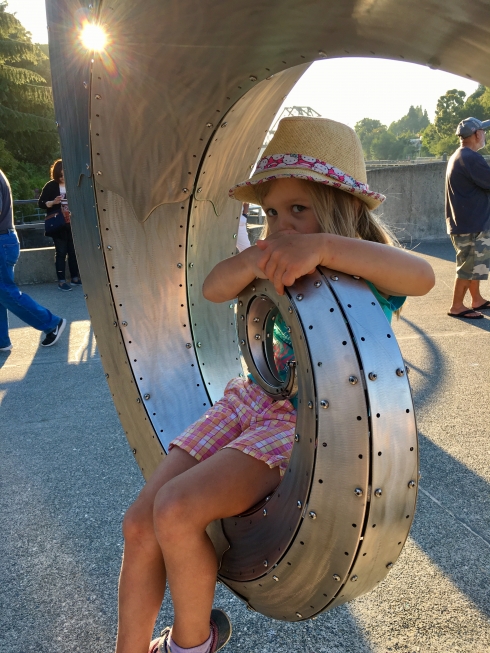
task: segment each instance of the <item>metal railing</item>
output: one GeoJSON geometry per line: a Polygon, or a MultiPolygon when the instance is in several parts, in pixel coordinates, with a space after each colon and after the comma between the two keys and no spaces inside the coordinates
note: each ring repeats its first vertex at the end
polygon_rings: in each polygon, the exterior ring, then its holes
{"type": "Polygon", "coordinates": [[[43,209],[39,208],[37,199],[33,199],[29,200],[14,200],[14,224],[17,226],[22,225],[43,223],[46,213],[43,209]]]}

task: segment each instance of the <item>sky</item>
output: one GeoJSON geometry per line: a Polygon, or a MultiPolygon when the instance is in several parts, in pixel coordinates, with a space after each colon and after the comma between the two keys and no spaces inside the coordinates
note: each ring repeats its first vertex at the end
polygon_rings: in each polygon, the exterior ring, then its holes
{"type": "MultiPolygon", "coordinates": [[[[428,111],[429,117],[433,121],[438,98],[448,90],[454,88],[465,91],[469,95],[478,87],[475,82],[441,71],[431,70],[427,67],[405,62],[376,59],[345,58],[315,62],[295,86],[283,106],[310,106],[323,116],[354,126],[356,122],[366,117],[376,119],[387,125],[405,115],[411,105],[420,106],[428,111]]],[[[17,17],[31,33],[34,42],[47,43],[47,36],[44,0],[8,0],[8,11],[16,13],[17,17]]]]}

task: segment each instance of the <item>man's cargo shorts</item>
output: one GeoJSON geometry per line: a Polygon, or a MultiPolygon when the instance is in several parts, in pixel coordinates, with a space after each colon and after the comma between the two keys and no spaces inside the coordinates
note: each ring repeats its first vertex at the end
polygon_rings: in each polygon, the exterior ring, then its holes
{"type": "Polygon", "coordinates": [[[468,280],[484,280],[488,279],[490,266],[490,231],[485,232],[462,234],[451,234],[451,239],[456,252],[456,273],[458,278],[468,280]]]}

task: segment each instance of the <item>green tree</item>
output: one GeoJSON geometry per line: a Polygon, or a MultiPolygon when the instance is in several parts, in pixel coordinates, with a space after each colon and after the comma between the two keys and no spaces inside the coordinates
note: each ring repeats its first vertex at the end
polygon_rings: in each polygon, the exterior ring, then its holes
{"type": "Polygon", "coordinates": [[[46,79],[38,71],[46,68],[48,57],[39,46],[33,44],[30,35],[14,15],[6,11],[8,4],[4,1],[0,5],[0,140],[4,141],[7,149],[17,160],[37,165],[47,165],[56,154],[59,148],[56,127],[54,121],[54,111],[51,91],[46,79]]]}
{"type": "Polygon", "coordinates": [[[355,124],[355,129],[360,139],[363,149],[364,155],[367,160],[374,158],[371,149],[373,140],[380,136],[381,133],[385,132],[387,128],[378,120],[367,118],[365,118],[355,124]]]}
{"type": "Polygon", "coordinates": [[[400,136],[403,134],[409,134],[413,139],[430,124],[427,112],[420,106],[415,107],[412,105],[409,109],[407,114],[397,121],[392,122],[389,127],[389,131],[395,135],[400,136]]]}

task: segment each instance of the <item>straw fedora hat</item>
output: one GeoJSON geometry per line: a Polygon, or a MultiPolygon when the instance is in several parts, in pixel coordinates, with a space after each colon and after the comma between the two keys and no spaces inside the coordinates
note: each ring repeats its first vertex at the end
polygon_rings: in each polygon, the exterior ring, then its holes
{"type": "Polygon", "coordinates": [[[276,132],[264,152],[253,174],[248,180],[238,183],[229,192],[229,196],[242,202],[259,203],[255,190],[255,185],[275,179],[293,177],[321,183],[338,188],[358,197],[371,209],[378,207],[386,198],[382,194],[369,190],[362,148],[360,141],[355,131],[346,125],[329,119],[297,116],[285,118],[280,121],[276,132]]]}

